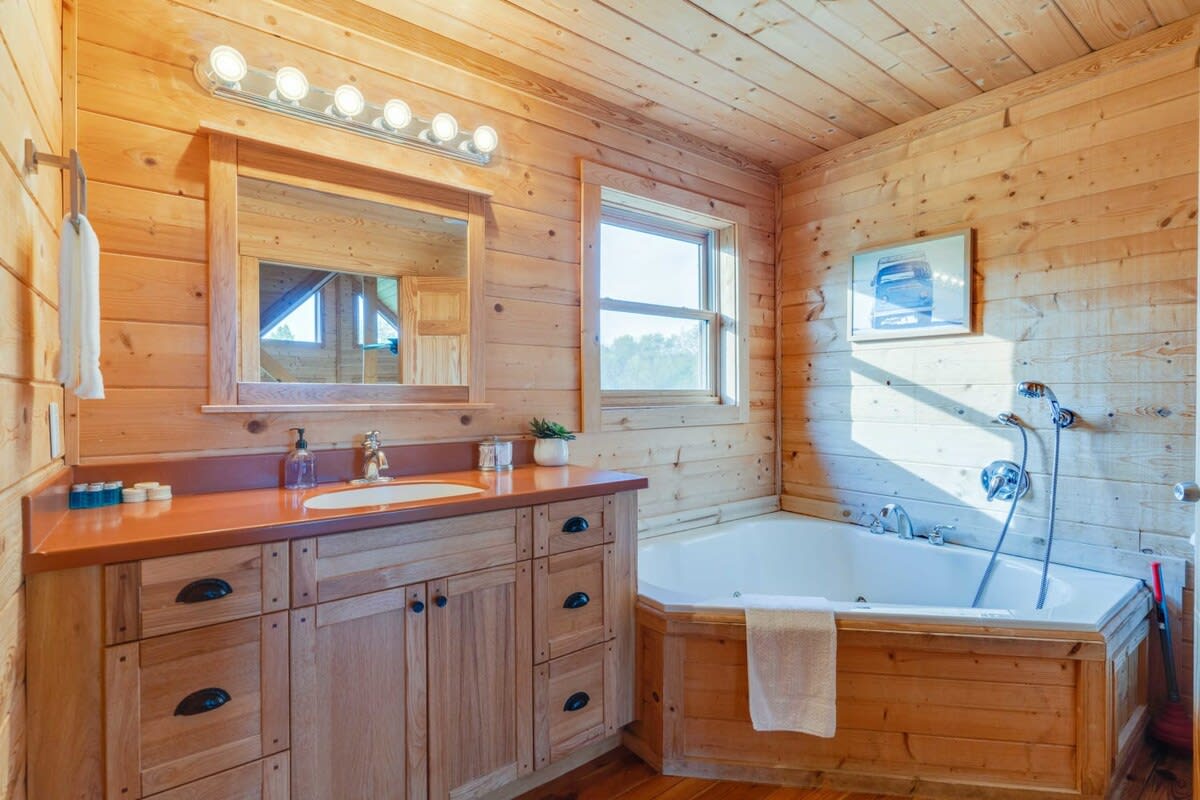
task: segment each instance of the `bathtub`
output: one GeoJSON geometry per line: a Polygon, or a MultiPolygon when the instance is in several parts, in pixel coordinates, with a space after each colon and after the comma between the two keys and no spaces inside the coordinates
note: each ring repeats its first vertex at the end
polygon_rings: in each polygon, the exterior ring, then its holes
{"type": "Polygon", "coordinates": [[[1042,563],[1001,554],[978,610],[970,607],[991,553],[958,545],[933,546],[925,539],[902,540],[894,534],[877,535],[857,526],[779,512],[772,514],[648,540],[639,546],[639,594],[669,611],[741,608],[741,594],[821,596],[833,602],[837,618],[887,619],[930,623],[981,620],[992,626],[1088,631],[1099,631],[1144,585],[1135,579],[1051,564],[1045,608],[1035,610],[1041,577],[1042,563]]]}
{"type": "Polygon", "coordinates": [[[1141,740],[1147,716],[1149,594],[1138,580],[1052,564],[1045,609],[1035,610],[1041,563],[1002,555],[978,610],[969,608],[990,553],[952,545],[935,547],[922,538],[902,541],[894,533],[875,535],[860,527],[781,512],[643,541],[639,548],[637,722],[627,731],[626,744],[665,773],[937,797],[1105,798],[1141,740]],[[833,602],[838,632],[838,732],[831,740],[795,733],[754,731],[749,720],[743,594],[819,595],[833,602]]]}

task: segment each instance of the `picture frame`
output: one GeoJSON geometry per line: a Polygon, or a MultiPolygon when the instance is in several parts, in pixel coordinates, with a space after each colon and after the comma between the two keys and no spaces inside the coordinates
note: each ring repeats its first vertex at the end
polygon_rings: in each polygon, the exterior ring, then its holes
{"type": "Polygon", "coordinates": [[[945,233],[917,238],[857,252],[852,255],[847,312],[850,341],[855,342],[967,334],[971,332],[973,229],[967,228],[945,233]]]}

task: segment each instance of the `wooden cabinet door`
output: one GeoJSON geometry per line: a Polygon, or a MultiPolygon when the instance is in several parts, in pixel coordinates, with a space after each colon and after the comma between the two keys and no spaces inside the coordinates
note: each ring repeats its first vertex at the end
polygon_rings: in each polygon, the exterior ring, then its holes
{"type": "Polygon", "coordinates": [[[262,617],[239,620],[105,648],[105,772],[108,798],[136,798],[150,796],[288,748],[287,667],[288,648],[286,611],[262,617]]]}
{"type": "Polygon", "coordinates": [[[614,549],[611,544],[567,552],[534,560],[534,633],[535,663],[541,663],[608,640],[614,636],[614,626],[606,595],[606,589],[613,569],[614,549]]]}
{"type": "Polygon", "coordinates": [[[531,577],[528,561],[430,582],[429,636],[429,784],[431,800],[468,800],[485,794],[533,770],[532,629],[531,577]]]}
{"type": "Polygon", "coordinates": [[[291,611],[292,683],[292,800],[422,800],[426,799],[425,684],[427,612],[423,585],[392,589],[291,611]]]}
{"type": "Polygon", "coordinates": [[[407,276],[401,279],[400,347],[402,384],[462,385],[467,382],[470,365],[469,334],[470,330],[469,307],[470,297],[466,278],[407,276]]]}

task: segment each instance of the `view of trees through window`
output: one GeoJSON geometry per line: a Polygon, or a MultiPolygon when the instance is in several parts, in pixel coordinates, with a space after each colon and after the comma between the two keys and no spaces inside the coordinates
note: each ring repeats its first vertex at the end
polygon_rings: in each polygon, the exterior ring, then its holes
{"type": "Polygon", "coordinates": [[[603,391],[711,391],[709,332],[716,315],[711,310],[712,297],[706,286],[710,282],[707,232],[683,228],[648,216],[609,211],[601,226],[601,262],[600,343],[601,386],[603,391]]]}
{"type": "Polygon", "coordinates": [[[697,366],[701,363],[700,347],[696,337],[679,334],[665,336],[660,333],[646,333],[637,337],[627,334],[617,337],[610,343],[602,344],[601,356],[604,372],[604,385],[606,389],[623,390],[636,390],[648,387],[667,389],[693,389],[704,383],[697,366]]]}

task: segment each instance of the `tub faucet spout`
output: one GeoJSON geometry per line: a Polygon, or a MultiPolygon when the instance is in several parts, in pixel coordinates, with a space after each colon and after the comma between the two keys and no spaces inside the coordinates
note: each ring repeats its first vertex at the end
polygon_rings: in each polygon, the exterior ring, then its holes
{"type": "Polygon", "coordinates": [[[879,515],[886,527],[886,520],[890,519],[894,516],[896,521],[895,525],[896,531],[900,539],[910,540],[914,538],[912,523],[909,516],[902,506],[896,503],[889,503],[882,508],[879,515]]]}

